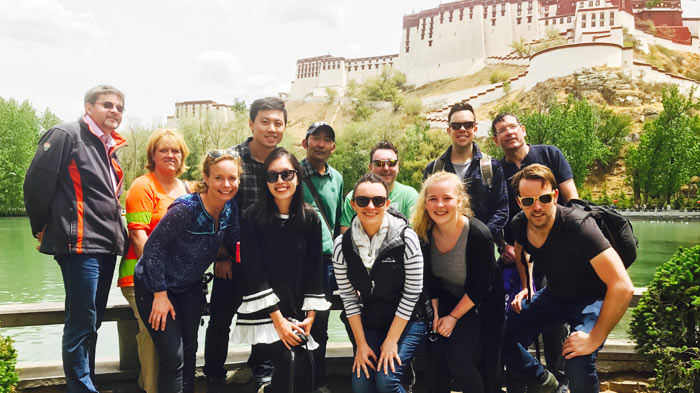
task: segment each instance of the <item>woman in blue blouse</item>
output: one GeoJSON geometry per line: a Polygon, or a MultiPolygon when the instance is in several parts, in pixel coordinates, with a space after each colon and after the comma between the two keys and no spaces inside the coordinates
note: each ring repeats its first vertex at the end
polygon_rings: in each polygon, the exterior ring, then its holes
{"type": "Polygon", "coordinates": [[[142,319],[148,322],[147,326],[159,356],[158,388],[160,392],[194,392],[195,357],[197,348],[197,332],[203,305],[205,301],[202,278],[204,272],[220,253],[220,249],[231,255],[235,252],[239,236],[239,217],[237,205],[233,198],[238,189],[240,173],[240,160],[235,150],[209,150],[203,161],[203,180],[197,187],[195,193],[184,195],[175,200],[149,237],[144,247],[143,254],[135,268],[134,283],[137,306],[142,319]]]}

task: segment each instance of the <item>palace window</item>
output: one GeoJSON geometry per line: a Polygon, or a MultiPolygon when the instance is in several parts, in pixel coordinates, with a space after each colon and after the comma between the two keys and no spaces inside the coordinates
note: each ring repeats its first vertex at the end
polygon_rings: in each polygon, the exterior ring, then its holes
{"type": "Polygon", "coordinates": [[[522,18],[518,17],[520,18],[515,19],[517,20],[517,24],[520,25],[521,23],[522,18]]]}
{"type": "Polygon", "coordinates": [[[604,12],[600,12],[600,19],[603,20],[604,18],[604,12]]]}
{"type": "Polygon", "coordinates": [[[572,20],[570,15],[568,18],[567,16],[567,23],[571,23],[572,20]]]}
{"type": "Polygon", "coordinates": [[[564,24],[564,18],[562,18],[564,17],[560,18],[560,24],[564,24]]]}
{"type": "Polygon", "coordinates": [[[517,11],[517,16],[521,16],[522,11],[520,9],[518,10],[517,11]]]}
{"type": "Polygon", "coordinates": [[[549,19],[545,19],[545,24],[544,22],[545,26],[547,26],[549,21],[547,20],[549,19]]]}
{"type": "Polygon", "coordinates": [[[581,26],[582,28],[586,28],[586,21],[584,20],[582,20],[581,26]]]}
{"type": "Polygon", "coordinates": [[[596,21],[593,20],[591,23],[591,27],[596,27],[596,21]]]}
{"type": "Polygon", "coordinates": [[[527,23],[532,23],[532,16],[528,16],[527,19],[527,23]]]}
{"type": "Polygon", "coordinates": [[[491,25],[494,26],[495,26],[496,22],[496,20],[494,19],[491,20],[491,25]]]}
{"type": "Polygon", "coordinates": [[[429,47],[433,47],[432,46],[433,41],[431,40],[428,41],[429,47]]]}

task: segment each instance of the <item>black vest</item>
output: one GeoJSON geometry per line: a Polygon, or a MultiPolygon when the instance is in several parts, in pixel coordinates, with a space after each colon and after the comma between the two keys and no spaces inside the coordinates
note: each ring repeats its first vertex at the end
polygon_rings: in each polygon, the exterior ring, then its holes
{"type": "MultiPolygon", "coordinates": [[[[400,302],[405,279],[404,262],[405,239],[404,235],[407,225],[400,232],[401,241],[383,250],[377,257],[370,272],[368,272],[359,255],[355,252],[352,241],[352,226],[343,234],[342,245],[343,256],[346,262],[348,280],[359,293],[362,310],[361,314],[363,327],[383,331],[388,331],[400,302]]],[[[429,300],[423,291],[420,296],[412,313],[411,320],[424,320],[428,314],[427,306],[432,311],[429,300]]]]}

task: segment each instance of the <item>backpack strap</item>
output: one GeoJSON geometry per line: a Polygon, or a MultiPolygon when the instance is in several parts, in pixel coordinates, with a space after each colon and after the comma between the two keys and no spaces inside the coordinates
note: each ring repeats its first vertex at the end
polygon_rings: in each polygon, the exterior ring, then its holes
{"type": "Polygon", "coordinates": [[[443,171],[444,169],[445,164],[443,160],[439,157],[434,161],[434,165],[431,173],[433,174],[440,171],[443,171]]]}
{"type": "Polygon", "coordinates": [[[491,158],[487,153],[482,152],[482,156],[480,160],[480,168],[483,182],[486,184],[489,190],[493,187],[493,170],[492,165],[491,158]]]}

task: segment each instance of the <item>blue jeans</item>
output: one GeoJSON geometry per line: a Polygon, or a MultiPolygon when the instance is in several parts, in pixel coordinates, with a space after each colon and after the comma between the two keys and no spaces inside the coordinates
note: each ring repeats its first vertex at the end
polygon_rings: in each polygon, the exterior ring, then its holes
{"type": "Polygon", "coordinates": [[[54,257],[61,269],[65,292],[65,321],[62,342],[62,352],[63,366],[66,379],[66,391],[70,393],[75,392],[97,392],[95,385],[95,352],[97,337],[97,332],[103,319],[116,262],[116,255],[108,254],[59,254],[54,257]]]}
{"type": "MultiPolygon", "coordinates": [[[[325,358],[328,336],[328,326],[330,310],[324,311],[317,311],[314,322],[310,331],[311,335],[319,345],[312,353],[314,357],[314,388],[326,385],[327,381],[325,358]]],[[[330,302],[334,302],[333,295],[333,291],[338,288],[335,279],[332,259],[329,257],[324,257],[323,275],[324,283],[324,292],[326,300],[330,302]]]]}
{"type": "MultiPolygon", "coordinates": [[[[400,366],[394,361],[395,372],[389,371],[386,376],[383,371],[377,372],[368,369],[370,377],[369,379],[361,371],[359,379],[356,373],[352,373],[352,388],[355,393],[387,393],[391,392],[404,393],[405,391],[401,383],[402,376],[406,367],[427,338],[427,324],[423,321],[414,321],[407,324],[398,342],[398,352],[402,365],[400,366]]],[[[380,353],[380,348],[386,337],[386,333],[366,328],[364,332],[367,343],[379,359],[380,353]]]]}
{"type": "MultiPolygon", "coordinates": [[[[523,301],[521,314],[517,314],[512,311],[508,312],[506,331],[503,346],[503,358],[508,370],[529,383],[533,383],[542,377],[545,372],[544,367],[525,350],[535,337],[544,330],[569,322],[572,332],[579,331],[589,333],[598,319],[603,302],[602,298],[592,298],[575,301],[566,301],[558,299],[549,294],[546,287],[534,295],[530,303],[523,301]]],[[[597,354],[602,346],[589,355],[575,357],[571,359],[565,360],[565,372],[569,380],[569,388],[572,393],[581,392],[599,392],[599,383],[595,365],[597,354]]]]}

